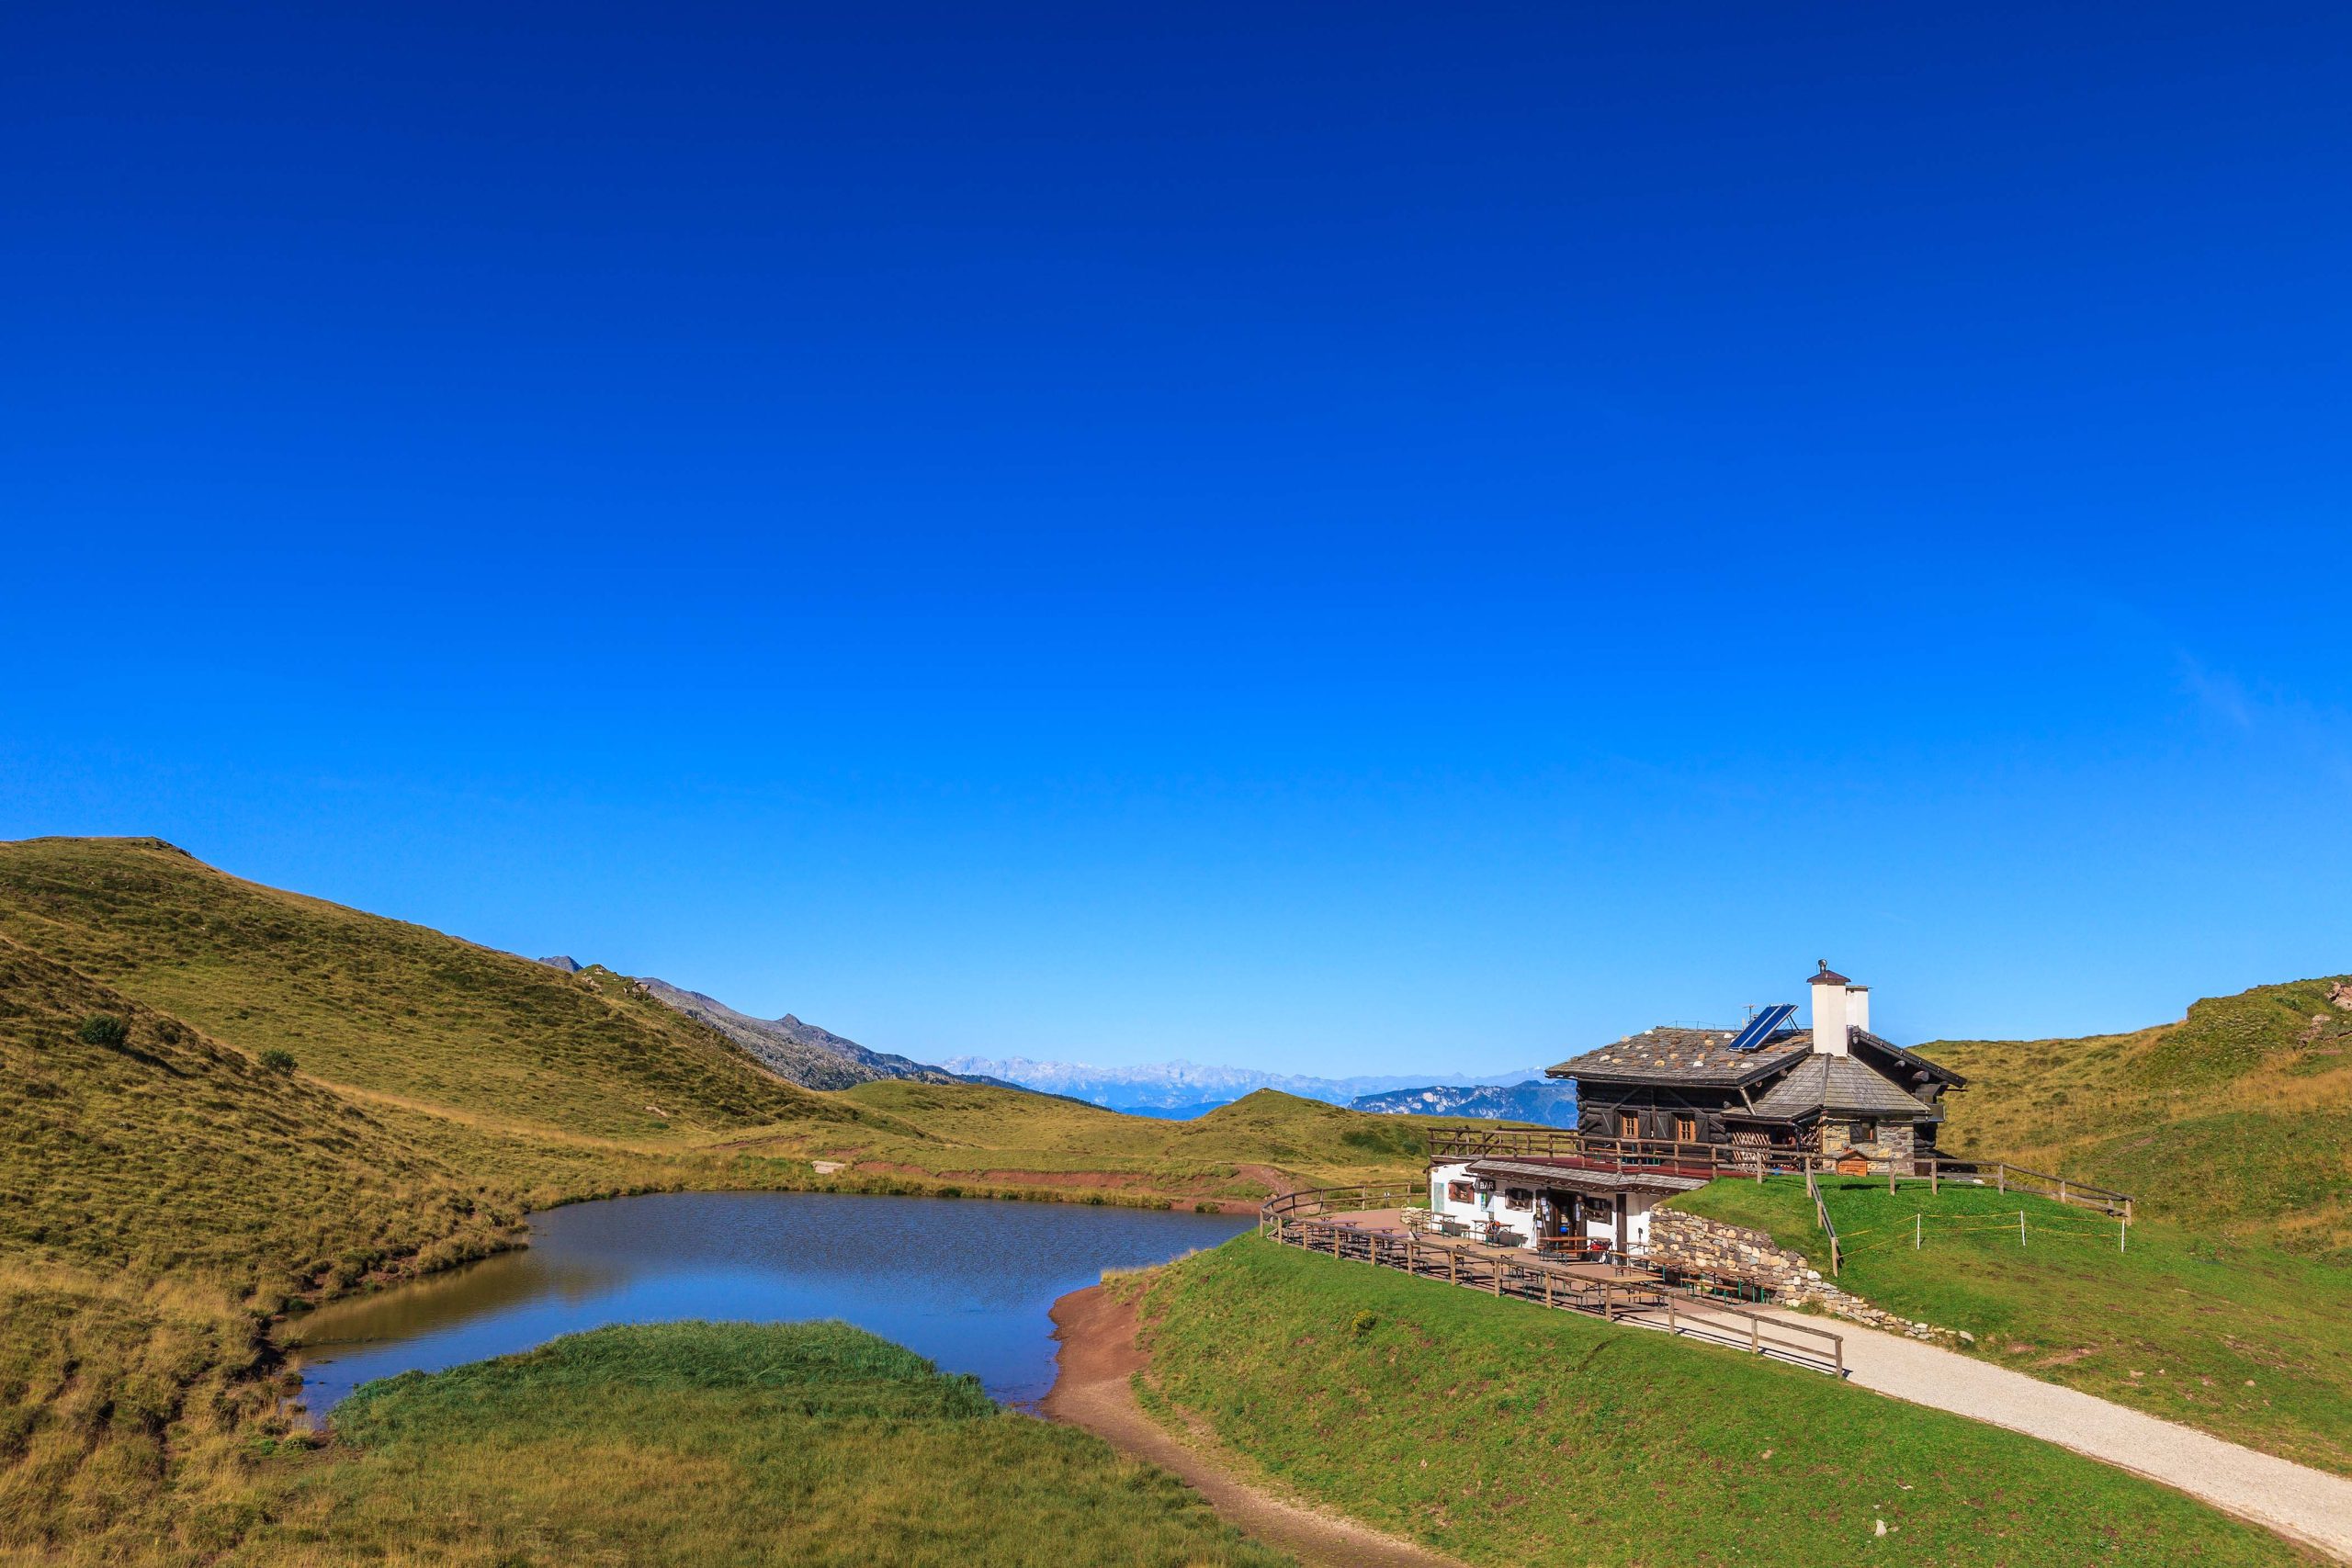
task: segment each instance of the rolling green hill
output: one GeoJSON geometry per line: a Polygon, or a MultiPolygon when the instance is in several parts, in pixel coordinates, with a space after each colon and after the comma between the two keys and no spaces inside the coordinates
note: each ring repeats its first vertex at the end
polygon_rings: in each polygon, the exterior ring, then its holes
{"type": "Polygon", "coordinates": [[[2024,1042],[1941,1041],[1918,1049],[1971,1077],[1971,1087],[1949,1099],[1951,1119],[1941,1142],[1951,1152],[2018,1163],[2132,1191],[2146,1213],[2194,1220],[2200,1225],[2309,1253],[2341,1254],[2352,1246],[2352,977],[2335,976],[2255,987],[2234,996],[2199,999],[2178,1022],[2114,1035],[2024,1042]]]}
{"type": "Polygon", "coordinates": [[[821,1157],[852,1159],[860,1169],[881,1169],[962,1183],[1085,1186],[1094,1190],[1254,1205],[1277,1188],[1419,1179],[1428,1118],[1370,1115],[1265,1089],[1186,1122],[1123,1114],[1066,1099],[987,1086],[876,1082],[843,1091],[840,1099],[873,1114],[865,1122],[820,1129],[791,1127],[779,1141],[821,1157]]]}
{"type": "Polygon", "coordinates": [[[284,1308],[470,1257],[514,1239],[526,1208],[630,1190],[811,1186],[922,1191],[952,1187],[1151,1203],[1251,1201],[1283,1182],[1376,1179],[1414,1166],[1419,1134],[1397,1120],[1265,1095],[1193,1125],[1129,1117],[1010,1089],[886,1083],[832,1095],[783,1082],[707,1026],[664,1007],[635,981],[599,968],[571,975],[423,928],[236,879],[154,840],[48,840],[0,844],[0,1561],[210,1562],[249,1540],[283,1460],[256,1461],[280,1430],[268,1330],[284,1308]],[[851,1163],[840,1177],[817,1178],[818,1156],[851,1163]]]}
{"type": "Polygon", "coordinates": [[[640,1145],[681,1145],[719,1131],[796,1119],[838,1119],[840,1109],[762,1070],[725,1039],[601,968],[571,975],[433,931],[231,877],[158,840],[43,839],[0,845],[0,934],[250,1053],[283,1049],[311,1076],[350,1090],[536,1133],[619,1140],[640,1145]]]}

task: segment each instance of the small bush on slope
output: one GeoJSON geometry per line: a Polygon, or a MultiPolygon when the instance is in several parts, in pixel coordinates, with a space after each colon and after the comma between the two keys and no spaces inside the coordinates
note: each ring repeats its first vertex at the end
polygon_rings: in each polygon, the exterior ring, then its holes
{"type": "Polygon", "coordinates": [[[2017,1434],[1885,1398],[1811,1371],[1245,1237],[1168,1269],[1144,1302],[1153,1376],[1167,1404],[1205,1419],[1224,1441],[1317,1501],[1479,1563],[1702,1564],[1860,1562],[1884,1551],[1918,1568],[2077,1568],[2086,1563],[2216,1565],[2304,1561],[2284,1543],[2151,1483],[2017,1434]]]}

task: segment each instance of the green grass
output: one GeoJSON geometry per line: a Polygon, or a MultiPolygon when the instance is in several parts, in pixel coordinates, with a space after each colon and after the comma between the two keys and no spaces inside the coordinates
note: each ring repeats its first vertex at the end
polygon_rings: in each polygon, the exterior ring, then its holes
{"type": "Polygon", "coordinates": [[[1272,1179],[1375,1179],[1408,1168],[1409,1128],[1283,1097],[1235,1112],[1206,1132],[1005,1089],[825,1096],[775,1079],[726,1041],[598,968],[572,976],[424,929],[237,880],[153,840],[43,840],[0,845],[0,1552],[71,1560],[205,1562],[234,1542],[256,1517],[248,1441],[279,1437],[268,1333],[279,1311],[465,1259],[513,1241],[526,1209],[639,1190],[778,1188],[1074,1196],[1188,1207],[1211,1196],[1253,1201],[1272,1179]],[[822,1151],[859,1161],[843,1178],[817,1179],[808,1157],[822,1151]],[[969,1174],[990,1167],[1024,1174],[991,1183],[969,1174]],[[1297,1156],[1298,1176],[1265,1162],[1297,1156]]]}
{"type": "Polygon", "coordinates": [[[1429,1118],[1375,1116],[1265,1089],[1185,1122],[1121,1114],[1064,1099],[992,1088],[883,1081],[842,1091],[837,1098],[873,1114],[860,1122],[819,1130],[792,1127],[778,1141],[792,1147],[944,1179],[1055,1182],[1082,1174],[1099,1177],[1108,1190],[1255,1204],[1278,1183],[1307,1186],[1420,1181],[1429,1118]]]}
{"type": "Polygon", "coordinates": [[[1204,1421],[1223,1442],[1307,1497],[1479,1564],[1904,1562],[1928,1568],[2074,1568],[2087,1562],[2221,1565],[2307,1561],[2281,1541],[2146,1482],[2018,1435],[1882,1397],[1800,1369],[1283,1247],[1250,1236],[1174,1266],[1151,1280],[1144,1305],[1155,1404],[1174,1417],[1204,1421]]]}
{"type": "Polygon", "coordinates": [[[2133,1191],[2143,1213],[2352,1263],[2352,1008],[2335,1001],[2342,976],[2255,987],[2237,995],[2200,999],[2179,1022],[2120,1034],[2030,1042],[1946,1041],[1918,1048],[1972,1077],[1970,1087],[1951,1098],[1945,1147],[1980,1158],[2000,1158],[2133,1191]]]}
{"type": "MultiPolygon", "coordinates": [[[[2117,1226],[2088,1211],[1984,1189],[1905,1183],[1892,1195],[1883,1181],[1826,1180],[1824,1196],[1847,1253],[1839,1285],[1901,1315],[1976,1335],[1974,1353],[2040,1378],[2071,1386],[2309,1464],[2352,1475],[2352,1292],[2336,1267],[2153,1220],[2132,1225],[2127,1252],[2117,1252],[2117,1226]],[[2015,1218],[2027,1213],[2027,1244],[2020,1248],[2015,1218]],[[1914,1217],[1919,1219],[1921,1247],[1913,1249],[1914,1217]]],[[[1826,1251],[1799,1178],[1763,1182],[1720,1181],[1673,1201],[1674,1207],[1766,1231],[1783,1246],[1803,1251],[1826,1272],[1826,1251]]]]}
{"type": "Polygon", "coordinates": [[[599,970],[574,976],[421,927],[231,877],[155,840],[48,839],[0,844],[0,933],[251,1054],[283,1049],[307,1075],[339,1086],[552,1133],[647,1144],[683,1143],[713,1133],[787,1120],[841,1120],[840,1108],[761,1070],[729,1042],[599,970]]]}
{"type": "Polygon", "coordinates": [[[1291,1560],[1243,1540],[1171,1476],[1123,1460],[1095,1438],[995,1407],[970,1379],[944,1377],[914,1354],[841,1324],[768,1325],[682,1323],[604,1329],[560,1339],[525,1355],[366,1385],[336,1411],[334,1446],[318,1458],[274,1461],[265,1473],[268,1517],[225,1562],[255,1568],[336,1560],[494,1565],[615,1563],[722,1568],[747,1563],[847,1568],[886,1563],[913,1568],[1056,1568],[1075,1563],[1267,1568],[1291,1560]]]}

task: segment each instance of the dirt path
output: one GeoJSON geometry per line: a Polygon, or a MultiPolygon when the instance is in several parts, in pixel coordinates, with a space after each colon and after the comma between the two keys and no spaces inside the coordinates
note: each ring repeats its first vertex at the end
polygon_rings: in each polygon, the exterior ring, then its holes
{"type": "Polygon", "coordinates": [[[1286,1551],[1316,1568],[1462,1568],[1456,1561],[1344,1519],[1283,1501],[1251,1485],[1209,1456],[1178,1440],[1140,1410],[1128,1380],[1148,1362],[1136,1342],[1135,1308],[1097,1286],[1065,1296],[1051,1309],[1059,1345],[1057,1382],[1041,1407],[1046,1416],[1095,1433],[1124,1453],[1171,1472],[1202,1495],[1225,1519],[1260,1540],[1286,1551]]]}
{"type": "Polygon", "coordinates": [[[1790,1321],[1842,1332],[1850,1381],[1886,1394],[2026,1433],[2150,1478],[2346,1562],[2352,1562],[2352,1480],[2293,1463],[2075,1390],[2049,1383],[1958,1352],[1847,1323],[1791,1316],[1790,1321]]]}

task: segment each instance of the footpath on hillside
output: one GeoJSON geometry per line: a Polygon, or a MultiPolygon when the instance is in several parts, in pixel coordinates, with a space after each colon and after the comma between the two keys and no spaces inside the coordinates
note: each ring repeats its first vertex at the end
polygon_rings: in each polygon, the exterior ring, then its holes
{"type": "Polygon", "coordinates": [[[1063,1297],[1051,1310],[1058,1348],[1057,1382],[1041,1406],[1045,1416],[1101,1436],[1122,1452],[1172,1472],[1204,1496],[1223,1518],[1260,1540],[1292,1553],[1312,1568],[1463,1568],[1456,1560],[1324,1512],[1288,1503],[1243,1479],[1209,1454],[1182,1443],[1148,1416],[1136,1402],[1130,1378],[1148,1362],[1137,1344],[1135,1305],[1097,1285],[1063,1297]]]}
{"type": "MultiPolygon", "coordinates": [[[[1888,1395],[2022,1432],[2158,1482],[2345,1562],[2352,1562],[2352,1480],[2268,1455],[2070,1388],[2046,1382],[1953,1350],[1840,1321],[1849,1381],[1888,1395]]],[[[1818,1328],[1825,1321],[1768,1307],[1763,1315],[1818,1328]]]]}

